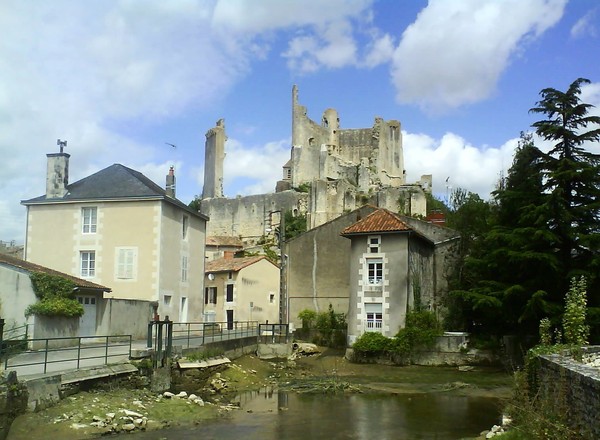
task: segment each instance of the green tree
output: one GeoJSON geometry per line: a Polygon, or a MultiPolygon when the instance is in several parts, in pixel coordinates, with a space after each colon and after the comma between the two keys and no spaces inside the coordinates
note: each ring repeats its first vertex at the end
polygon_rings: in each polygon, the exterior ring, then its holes
{"type": "Polygon", "coordinates": [[[512,166],[493,194],[495,202],[490,229],[482,236],[465,263],[465,281],[462,285],[462,290],[452,293],[462,298],[462,304],[470,313],[471,323],[478,323],[482,331],[499,334],[517,329],[524,333],[535,331],[540,318],[549,314],[552,307],[547,301],[548,289],[555,289],[557,264],[553,256],[551,237],[545,224],[545,217],[540,209],[545,197],[543,193],[543,176],[541,166],[542,152],[535,147],[531,135],[522,133],[514,158],[512,166]]]}
{"type": "Polygon", "coordinates": [[[542,99],[529,112],[546,116],[546,118],[532,124],[539,136],[554,143],[544,160],[545,175],[546,181],[544,187],[549,196],[545,206],[549,212],[548,223],[555,236],[555,243],[564,272],[563,283],[565,287],[571,277],[583,274],[588,276],[595,275],[600,264],[597,250],[600,245],[600,236],[598,228],[600,217],[600,155],[594,154],[584,149],[584,144],[600,140],[600,117],[588,114],[593,105],[580,102],[581,86],[591,81],[580,77],[572,83],[566,93],[549,87],[540,92],[542,99]]]}

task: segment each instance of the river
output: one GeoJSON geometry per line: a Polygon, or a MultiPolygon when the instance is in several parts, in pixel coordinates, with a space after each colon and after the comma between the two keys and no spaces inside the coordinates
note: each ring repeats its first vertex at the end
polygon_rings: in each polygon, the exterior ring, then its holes
{"type": "Polygon", "coordinates": [[[468,437],[473,438],[499,421],[501,404],[496,398],[459,396],[448,393],[395,394],[351,394],[339,395],[301,394],[263,389],[257,392],[247,393],[237,397],[242,409],[230,411],[229,417],[186,429],[178,428],[135,434],[135,440],[166,440],[229,439],[257,440],[361,439],[455,440],[468,437]]]}

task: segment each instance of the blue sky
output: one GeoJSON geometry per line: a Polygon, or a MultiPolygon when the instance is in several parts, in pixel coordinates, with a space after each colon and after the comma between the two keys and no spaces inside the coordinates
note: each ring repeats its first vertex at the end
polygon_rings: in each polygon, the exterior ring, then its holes
{"type": "MultiPolygon", "coordinates": [[[[45,192],[46,153],[57,152],[56,139],[68,140],[71,183],[116,162],[137,169],[163,186],[170,165],[176,168],[177,196],[186,203],[202,191],[205,132],[224,117],[227,135],[224,190],[228,196],[272,192],[289,155],[291,138],[291,88],[297,83],[300,100],[313,120],[320,121],[322,112],[329,107],[337,108],[342,129],[371,127],[376,116],[402,121],[405,163],[409,182],[418,180],[421,174],[433,174],[435,194],[445,197],[447,183],[488,197],[503,170],[509,168],[518,135],[537,119],[528,113],[545,86],[564,90],[579,76],[593,81],[582,93],[585,102],[600,106],[600,3],[595,0],[433,0],[429,1],[315,0],[133,0],[39,1],[3,0],[0,5],[0,149],[4,164],[0,179],[0,240],[24,242],[26,211],[19,201],[38,196],[45,192]]],[[[588,147],[599,154],[598,144],[588,147]]]]}

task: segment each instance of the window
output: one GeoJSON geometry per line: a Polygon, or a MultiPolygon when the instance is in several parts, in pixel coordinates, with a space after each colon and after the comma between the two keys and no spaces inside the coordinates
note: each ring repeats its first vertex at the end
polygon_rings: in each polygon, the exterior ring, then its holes
{"type": "Polygon", "coordinates": [[[271,304],[274,303],[275,298],[275,294],[271,293],[269,296],[269,301],[271,304]]]}
{"type": "Polygon", "coordinates": [[[184,215],[182,219],[182,238],[185,240],[187,237],[189,221],[189,217],[184,215]]]}
{"type": "Polygon", "coordinates": [[[163,297],[163,302],[165,306],[170,307],[172,298],[172,295],[166,295],[166,293],[163,297]]]}
{"type": "Polygon", "coordinates": [[[365,303],[366,321],[366,331],[381,331],[383,326],[382,304],[380,303],[365,303]]]}
{"type": "Polygon", "coordinates": [[[368,239],[368,253],[379,253],[380,251],[380,236],[369,236],[368,239]]]}
{"type": "Polygon", "coordinates": [[[187,277],[188,267],[187,269],[188,263],[188,258],[187,256],[183,256],[182,258],[181,275],[181,281],[183,282],[187,282],[187,277]]]}
{"type": "Polygon", "coordinates": [[[95,251],[81,251],[80,254],[80,269],[81,277],[86,278],[95,277],[95,251]]]}
{"type": "Polygon", "coordinates": [[[233,272],[228,272],[228,278],[229,280],[233,279],[233,272]]]}
{"type": "Polygon", "coordinates": [[[381,284],[383,280],[383,261],[380,259],[367,259],[368,277],[368,284],[381,284]]]}
{"type": "Polygon", "coordinates": [[[217,304],[217,287],[206,287],[205,290],[205,304],[217,304]]]}
{"type": "Polygon", "coordinates": [[[228,284],[226,288],[227,288],[226,293],[226,301],[229,302],[233,302],[233,291],[234,285],[232,284],[228,284]]]}
{"type": "Polygon", "coordinates": [[[118,247],[116,250],[116,269],[115,273],[117,279],[134,279],[136,275],[136,270],[137,250],[134,248],[122,248],[118,247]]]}
{"type": "Polygon", "coordinates": [[[82,210],[82,233],[87,234],[91,234],[96,233],[97,227],[97,207],[83,207],[82,210]]]}

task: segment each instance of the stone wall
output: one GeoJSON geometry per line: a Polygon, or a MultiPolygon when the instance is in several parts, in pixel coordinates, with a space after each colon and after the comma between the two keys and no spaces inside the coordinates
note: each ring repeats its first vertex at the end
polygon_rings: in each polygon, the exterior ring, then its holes
{"type": "MultiPolygon", "coordinates": [[[[586,439],[600,439],[600,425],[597,418],[600,413],[600,369],[577,362],[570,358],[559,355],[540,356],[540,367],[539,374],[541,395],[550,401],[566,400],[566,405],[569,410],[568,419],[572,428],[576,430],[586,439]]],[[[600,346],[585,348],[586,353],[600,355],[600,346]]]]}
{"type": "Polygon", "coordinates": [[[226,198],[220,198],[202,199],[200,211],[211,219],[207,224],[207,236],[224,236],[241,237],[246,243],[256,243],[264,236],[272,236],[278,224],[272,224],[272,213],[290,210],[296,214],[302,214],[306,213],[308,193],[302,193],[291,190],[277,193],[254,195],[230,199],[226,198]]]}

